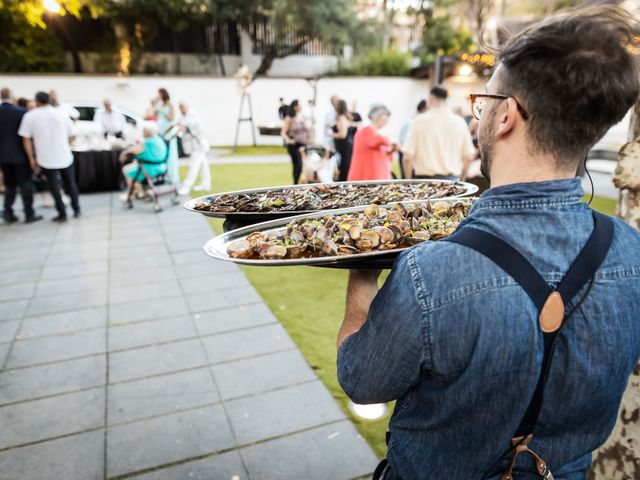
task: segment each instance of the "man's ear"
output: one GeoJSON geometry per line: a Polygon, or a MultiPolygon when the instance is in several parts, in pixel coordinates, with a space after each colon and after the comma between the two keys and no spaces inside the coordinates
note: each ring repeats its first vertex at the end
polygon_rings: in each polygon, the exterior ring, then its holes
{"type": "Polygon", "coordinates": [[[504,137],[510,134],[515,127],[516,123],[519,119],[519,113],[517,109],[517,105],[513,98],[508,98],[498,107],[498,111],[496,117],[496,137],[504,137]]]}

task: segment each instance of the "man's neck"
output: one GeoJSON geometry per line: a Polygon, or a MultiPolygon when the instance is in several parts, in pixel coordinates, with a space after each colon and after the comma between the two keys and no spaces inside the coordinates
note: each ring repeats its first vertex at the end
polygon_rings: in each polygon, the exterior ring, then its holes
{"type": "Polygon", "coordinates": [[[491,188],[510,184],[539,182],[574,178],[576,175],[576,167],[568,167],[558,168],[555,159],[550,156],[524,156],[513,156],[499,160],[494,160],[490,174],[491,180],[490,184],[491,188]]]}

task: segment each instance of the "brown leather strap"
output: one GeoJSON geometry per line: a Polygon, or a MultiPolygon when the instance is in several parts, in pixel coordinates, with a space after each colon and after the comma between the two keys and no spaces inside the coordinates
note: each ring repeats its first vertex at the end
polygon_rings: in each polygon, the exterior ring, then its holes
{"type": "Polygon", "coordinates": [[[501,475],[501,480],[513,480],[513,474],[512,472],[519,454],[524,452],[530,455],[534,459],[536,466],[536,470],[541,477],[546,480],[553,480],[553,476],[545,461],[537,454],[529,448],[529,444],[533,438],[533,434],[530,434],[525,437],[520,436],[512,438],[512,443],[514,447],[513,453],[505,472],[501,475]]]}

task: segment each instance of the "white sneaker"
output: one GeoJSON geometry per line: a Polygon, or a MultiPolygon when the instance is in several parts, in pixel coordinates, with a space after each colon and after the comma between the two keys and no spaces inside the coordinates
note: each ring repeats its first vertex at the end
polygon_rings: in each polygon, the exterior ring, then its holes
{"type": "Polygon", "coordinates": [[[190,189],[188,187],[184,187],[184,186],[180,188],[177,191],[180,196],[185,196],[189,194],[190,193],[190,189]]]}
{"type": "Polygon", "coordinates": [[[211,190],[211,187],[207,187],[200,185],[196,186],[194,186],[193,189],[195,191],[207,191],[211,190]]]}
{"type": "Polygon", "coordinates": [[[120,195],[119,198],[121,201],[126,202],[128,198],[128,193],[124,193],[120,195]]]}

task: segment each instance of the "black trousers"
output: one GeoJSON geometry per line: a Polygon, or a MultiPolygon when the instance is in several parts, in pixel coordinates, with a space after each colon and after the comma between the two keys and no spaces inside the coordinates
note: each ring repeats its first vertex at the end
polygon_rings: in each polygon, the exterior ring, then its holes
{"type": "Polygon", "coordinates": [[[22,163],[18,164],[2,164],[2,170],[4,181],[5,192],[4,201],[4,207],[5,215],[13,215],[13,205],[15,201],[18,188],[20,191],[25,215],[27,218],[34,215],[33,204],[33,199],[35,188],[32,178],[32,171],[28,163],[22,163]]]}
{"type": "Polygon", "coordinates": [[[287,144],[287,149],[292,161],[293,171],[293,176],[294,184],[298,184],[299,178],[301,174],[302,170],[302,163],[301,156],[299,150],[300,148],[306,146],[301,143],[296,143],[294,144],[287,144]]]}
{"type": "Polygon", "coordinates": [[[343,181],[343,182],[347,180],[348,173],[350,166],[352,154],[352,144],[349,138],[343,139],[335,139],[335,145],[336,151],[340,154],[341,158],[339,169],[338,181],[343,181]]]}
{"type": "Polygon", "coordinates": [[[76,183],[74,163],[63,169],[53,169],[41,168],[47,179],[49,189],[54,199],[55,205],[59,215],[66,218],[66,210],[60,190],[60,178],[65,191],[71,198],[71,204],[74,211],[79,214],[80,210],[78,188],[76,183]]]}

